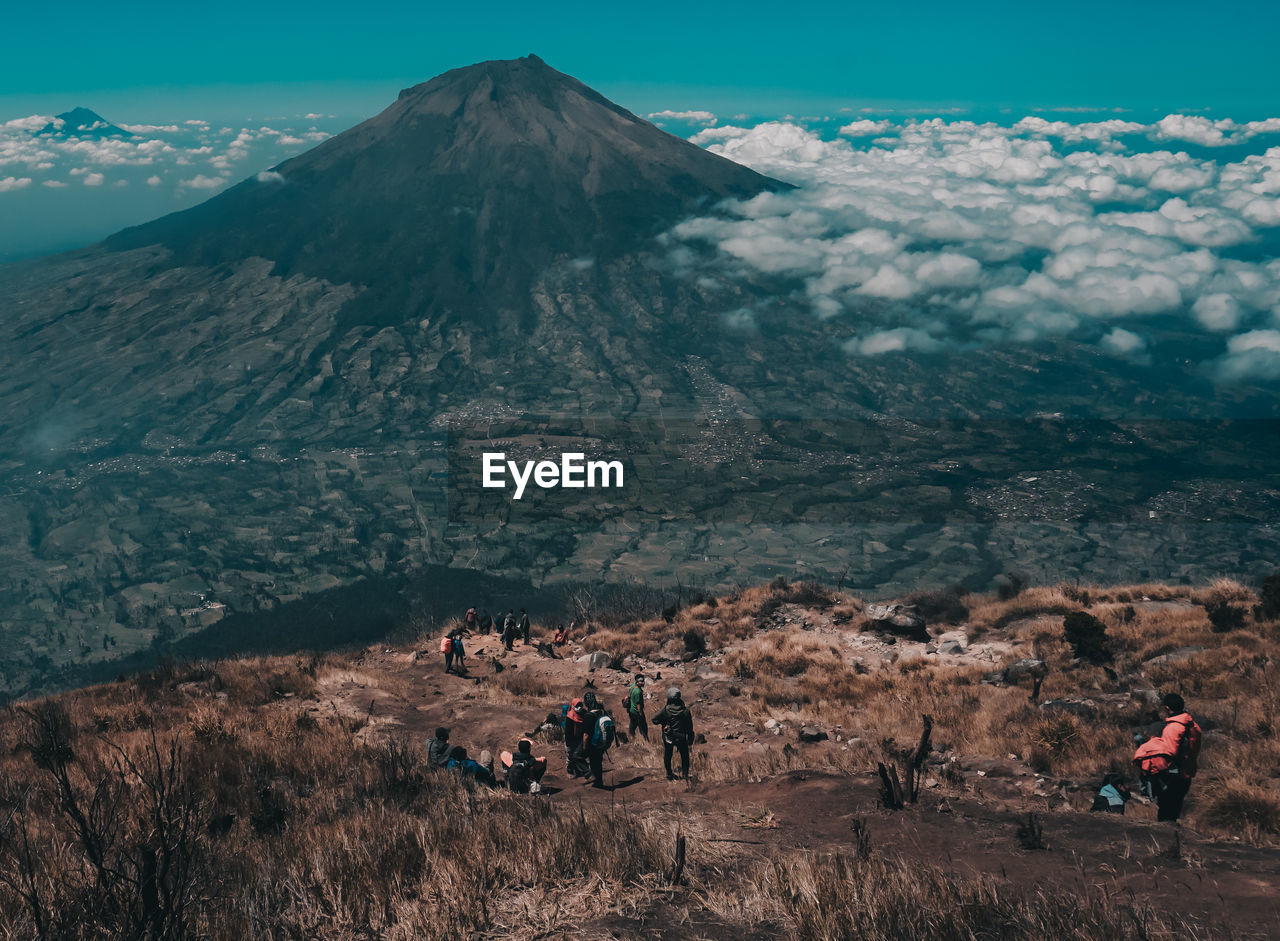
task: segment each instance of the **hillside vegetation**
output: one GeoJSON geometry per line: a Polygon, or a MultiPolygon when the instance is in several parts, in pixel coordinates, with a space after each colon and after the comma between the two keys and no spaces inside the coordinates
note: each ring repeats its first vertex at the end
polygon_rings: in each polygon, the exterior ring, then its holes
{"type": "Polygon", "coordinates": [[[1225,579],[1200,587],[1009,586],[1000,597],[933,591],[906,600],[930,622],[928,641],[894,637],[869,620],[861,599],[819,586],[778,581],[639,619],[596,617],[563,658],[497,651],[490,638],[474,638],[470,677],[442,677],[434,640],[334,654],[171,664],[109,684],[10,706],[0,720],[0,938],[742,938],[1264,938],[1273,922],[1280,857],[1280,746],[1275,735],[1280,599],[1225,579]],[[552,757],[547,792],[536,797],[480,788],[425,765],[426,735],[446,723],[471,752],[507,747],[589,682],[614,710],[629,676],[576,660],[598,650],[616,667],[646,672],[654,692],[680,684],[699,721],[691,782],[666,784],[657,746],[635,741],[614,747],[610,792],[567,783],[554,731],[536,733],[537,749],[552,757]],[[1132,802],[1125,818],[1086,813],[1103,773],[1131,771],[1132,732],[1159,722],[1154,693],[1179,690],[1206,729],[1204,755],[1181,828],[1154,824],[1154,809],[1132,802]],[[879,763],[907,772],[926,714],[933,724],[915,802],[896,812],[879,805],[879,763]],[[1101,626],[1099,655],[1072,648],[1063,620],[1084,611],[1101,626]],[[1040,688],[991,675],[1027,656],[1043,660],[1049,671],[1040,688]]]}

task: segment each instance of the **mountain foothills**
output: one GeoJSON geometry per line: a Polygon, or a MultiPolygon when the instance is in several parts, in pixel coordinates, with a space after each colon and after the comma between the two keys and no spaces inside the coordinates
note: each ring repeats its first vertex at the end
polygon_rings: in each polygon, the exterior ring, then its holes
{"type": "MultiPolygon", "coordinates": [[[[0,523],[10,535],[0,548],[1,687],[13,692],[90,676],[95,665],[222,632],[247,644],[273,636],[254,615],[314,628],[314,617],[349,607],[351,630],[380,629],[408,608],[365,603],[409,594],[448,607],[483,589],[449,571],[486,572],[499,595],[583,578],[714,585],[790,572],[829,574],[883,594],[921,583],[963,582],[979,589],[1010,568],[1045,580],[1071,574],[1189,579],[1228,570],[1249,573],[1276,549],[1276,490],[1257,486],[1278,446],[1266,422],[1218,423],[1233,416],[1271,418],[1275,400],[1259,388],[1216,389],[1184,359],[1143,366],[1110,359],[1065,340],[1030,348],[849,359],[832,325],[781,300],[795,286],[761,274],[718,280],[698,251],[663,236],[675,224],[791,188],[664,132],[532,56],[459,68],[406,91],[383,113],[190,209],[123,232],[78,252],[0,267],[0,523]],[[519,457],[576,449],[628,461],[628,495],[590,501],[481,499],[467,484],[484,449],[519,457]]],[[[97,127],[77,109],[63,123],[97,127]]],[[[1194,342],[1170,328],[1169,347],[1194,342]]]]}

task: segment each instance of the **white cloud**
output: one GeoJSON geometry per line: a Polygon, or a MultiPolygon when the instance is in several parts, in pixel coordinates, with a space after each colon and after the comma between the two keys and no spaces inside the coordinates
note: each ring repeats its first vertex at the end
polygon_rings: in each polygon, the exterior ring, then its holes
{"type": "Polygon", "coordinates": [[[283,175],[276,171],[270,170],[260,171],[256,176],[256,181],[264,183],[282,183],[286,181],[283,175]]]}
{"type": "Polygon", "coordinates": [[[675,120],[706,125],[714,125],[718,119],[714,113],[702,110],[690,110],[682,111],[664,110],[651,113],[646,116],[651,120],[659,121],[666,120],[675,120]]]}
{"type": "Polygon", "coordinates": [[[42,185],[49,188],[65,188],[69,185],[66,182],[58,180],[42,180],[42,185]]]}
{"type": "Polygon", "coordinates": [[[1127,357],[1144,352],[1146,348],[1146,342],[1140,335],[1120,327],[1116,327],[1109,331],[1100,341],[1100,346],[1107,352],[1117,356],[1127,357]]]}
{"type": "Polygon", "coordinates": [[[147,185],[152,186],[156,186],[161,184],[162,180],[160,176],[156,175],[151,175],[153,176],[148,177],[146,181],[147,185]]]}
{"type": "Polygon", "coordinates": [[[24,188],[30,185],[32,181],[29,177],[20,178],[9,176],[10,177],[0,178],[0,192],[4,192],[16,190],[24,188]]]}
{"type": "Polygon", "coordinates": [[[879,121],[864,119],[854,121],[841,127],[838,132],[841,136],[852,137],[882,136],[892,126],[890,121],[883,119],[879,121]]]}
{"type": "Polygon", "coordinates": [[[1280,330],[1260,329],[1233,337],[1227,343],[1227,353],[1217,361],[1217,372],[1220,379],[1229,382],[1255,379],[1268,380],[1280,380],[1280,330]]]}
{"type": "Polygon", "coordinates": [[[101,186],[105,180],[104,174],[99,172],[89,172],[84,174],[82,183],[86,186],[93,187],[101,186]]]}
{"type": "Polygon", "coordinates": [[[899,327],[876,332],[861,338],[855,337],[845,342],[843,348],[848,354],[868,356],[911,350],[925,352],[932,352],[942,348],[943,344],[923,330],[911,327],[899,327]]]}
{"type": "MultiPolygon", "coordinates": [[[[824,138],[807,127],[784,122],[707,128],[691,139],[710,150],[800,187],[726,205],[720,214],[685,221],[671,232],[672,246],[721,270],[700,272],[718,281],[784,276],[803,285],[790,298],[822,319],[853,316],[860,334],[844,346],[852,354],[1026,342],[1062,335],[1095,345],[1109,354],[1145,362],[1155,335],[1132,327],[1139,320],[1178,318],[1188,330],[1233,334],[1280,322],[1280,262],[1265,252],[1236,257],[1230,249],[1261,244],[1266,226],[1280,224],[1280,146],[1229,163],[1159,148],[1151,138],[1241,139],[1248,126],[1196,116],[1149,125],[1114,118],[1076,126],[1029,117],[1012,126],[941,119],[853,122],[853,130],[881,135],[869,146],[824,138]],[[699,245],[713,249],[710,256],[688,250],[699,245]]],[[[760,286],[775,293],[786,288],[769,281],[760,286]]]]}
{"type": "Polygon", "coordinates": [[[210,189],[219,187],[223,185],[227,182],[226,178],[220,177],[212,177],[201,174],[198,174],[192,178],[180,181],[180,186],[195,189],[210,189]]]}
{"type": "Polygon", "coordinates": [[[53,116],[37,115],[33,115],[23,118],[13,119],[3,123],[0,128],[28,131],[37,131],[56,121],[53,116]]]}

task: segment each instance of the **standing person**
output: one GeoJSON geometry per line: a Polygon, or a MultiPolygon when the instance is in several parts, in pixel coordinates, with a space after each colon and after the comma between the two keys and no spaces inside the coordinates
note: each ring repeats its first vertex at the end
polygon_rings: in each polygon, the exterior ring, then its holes
{"type": "Polygon", "coordinates": [[[484,609],[479,620],[479,632],[487,636],[493,628],[493,618],[484,609]]]}
{"type": "Polygon", "coordinates": [[[639,735],[648,741],[648,730],[645,712],[645,676],[641,673],[637,673],[631,686],[628,691],[626,706],[630,721],[628,736],[639,735]]]}
{"type": "Polygon", "coordinates": [[[614,726],[612,718],[592,691],[587,691],[582,697],[585,710],[583,746],[587,758],[593,788],[604,788],[603,775],[603,757],[612,744],[614,737],[614,726]]]}
{"type": "Polygon", "coordinates": [[[519,631],[522,636],[524,646],[529,645],[531,636],[531,623],[525,609],[521,608],[520,610],[519,631]]]}
{"type": "Polygon", "coordinates": [[[441,640],[440,649],[444,657],[444,672],[447,674],[452,672],[455,654],[454,639],[454,634],[450,630],[441,640]]]}
{"type": "Polygon", "coordinates": [[[435,732],[435,737],[429,742],[427,751],[428,755],[428,762],[431,767],[443,768],[447,765],[450,747],[449,743],[450,729],[443,727],[438,727],[435,732]]]}
{"type": "Polygon", "coordinates": [[[465,650],[462,638],[464,632],[462,628],[457,628],[452,634],[452,642],[453,652],[457,666],[456,673],[461,676],[466,674],[465,655],[465,650]]]}
{"type": "Polygon", "coordinates": [[[516,623],[513,611],[509,609],[503,621],[502,641],[507,650],[512,650],[516,631],[516,623]]]}
{"type": "Polygon", "coordinates": [[[472,606],[467,609],[464,618],[464,624],[465,628],[468,633],[475,633],[478,627],[478,617],[476,608],[472,606]]]}
{"type": "Polygon", "coordinates": [[[1157,821],[1177,822],[1192,780],[1196,774],[1201,742],[1202,730],[1185,708],[1185,702],[1179,694],[1169,693],[1162,698],[1166,714],[1165,725],[1160,736],[1145,740],[1137,750],[1133,758],[1158,807],[1157,821]]]}
{"type": "Polygon", "coordinates": [[[664,764],[668,781],[676,780],[672,768],[673,750],[679,750],[682,767],[682,776],[686,781],[689,775],[690,749],[694,739],[694,730],[691,712],[683,703],[680,690],[676,687],[672,687],[667,690],[667,702],[665,708],[653,717],[653,721],[663,729],[662,737],[664,746],[664,764]]]}
{"type": "Polygon", "coordinates": [[[564,714],[564,734],[567,764],[566,769],[570,777],[580,777],[588,772],[582,756],[583,739],[585,731],[586,708],[581,698],[572,700],[564,714]]]}

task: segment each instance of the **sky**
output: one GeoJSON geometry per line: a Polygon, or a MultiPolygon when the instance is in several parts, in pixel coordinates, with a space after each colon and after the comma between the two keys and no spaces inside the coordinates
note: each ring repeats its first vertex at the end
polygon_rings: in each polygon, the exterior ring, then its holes
{"type": "Polygon", "coordinates": [[[212,119],[313,111],[363,115],[377,109],[399,88],[481,59],[517,57],[532,52],[635,110],[702,108],[759,112],[766,103],[789,110],[862,103],[959,104],[978,108],[1109,107],[1212,110],[1239,119],[1280,114],[1280,86],[1273,60],[1280,31],[1280,4],[1269,2],[1074,2],[1067,4],[1012,2],[814,2],[792,5],[752,2],[609,4],[495,0],[484,4],[363,2],[174,4],[141,0],[119,5],[73,0],[55,5],[15,4],[6,9],[4,55],[0,57],[0,114],[57,112],[79,103],[132,123],[166,121],[195,106],[212,119]]]}

